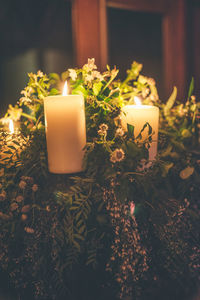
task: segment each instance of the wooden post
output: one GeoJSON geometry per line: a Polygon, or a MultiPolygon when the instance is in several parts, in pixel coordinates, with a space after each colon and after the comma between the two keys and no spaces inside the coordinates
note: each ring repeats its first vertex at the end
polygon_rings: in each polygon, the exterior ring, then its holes
{"type": "Polygon", "coordinates": [[[193,54],[192,52],[193,58],[193,72],[195,83],[195,93],[199,98],[200,92],[200,4],[195,4],[193,10],[193,20],[194,18],[193,27],[193,33],[194,31],[193,40],[193,54]]]}
{"type": "Polygon", "coordinates": [[[105,69],[107,62],[107,36],[106,13],[106,4],[105,0],[73,0],[72,3],[72,15],[73,33],[75,50],[76,62],[76,66],[82,67],[86,63],[88,58],[95,58],[96,63],[101,70],[105,69]]]}
{"type": "Polygon", "coordinates": [[[186,0],[170,0],[168,8],[163,19],[163,52],[164,72],[165,92],[167,96],[172,92],[173,86],[177,86],[178,90],[178,95],[180,99],[186,98],[187,82],[187,60],[186,37],[187,32],[186,27],[186,0]]]}

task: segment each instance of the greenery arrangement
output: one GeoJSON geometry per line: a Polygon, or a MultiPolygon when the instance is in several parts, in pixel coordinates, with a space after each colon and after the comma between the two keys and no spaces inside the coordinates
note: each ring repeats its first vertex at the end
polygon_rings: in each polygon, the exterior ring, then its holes
{"type": "Polygon", "coordinates": [[[81,69],[69,69],[60,76],[54,73],[47,76],[40,71],[36,74],[29,74],[29,81],[15,107],[10,105],[6,114],[1,120],[0,145],[1,149],[0,168],[0,268],[7,273],[18,294],[27,299],[27,293],[34,299],[100,299],[174,299],[187,299],[197,290],[199,279],[200,255],[198,226],[199,222],[200,164],[199,112],[200,106],[192,95],[193,89],[193,80],[191,83],[187,103],[180,103],[176,100],[177,92],[176,87],[166,104],[160,102],[154,80],[141,75],[142,65],[134,62],[128,71],[125,81],[116,80],[118,70],[109,68],[103,73],[98,72],[93,58],[81,69]],[[69,81],[72,94],[82,94],[85,99],[87,142],[85,149],[84,172],[72,175],[56,175],[48,173],[43,105],[44,96],[59,94],[60,85],[65,80],[69,81]],[[141,134],[134,136],[134,127],[128,124],[127,131],[122,130],[120,118],[121,107],[128,103],[133,103],[135,96],[142,97],[145,104],[155,104],[160,110],[159,149],[157,158],[149,167],[148,156],[148,148],[151,141],[152,130],[148,123],[143,125],[149,128],[149,137],[145,141],[141,141],[141,134]],[[9,119],[21,123],[18,131],[11,135],[6,129],[5,125],[9,119]]]}

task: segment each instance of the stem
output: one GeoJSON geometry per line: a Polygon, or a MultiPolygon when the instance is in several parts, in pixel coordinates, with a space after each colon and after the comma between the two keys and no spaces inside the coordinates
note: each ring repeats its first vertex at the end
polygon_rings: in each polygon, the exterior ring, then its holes
{"type": "Polygon", "coordinates": [[[49,95],[47,93],[47,91],[45,91],[45,90],[37,81],[36,84],[41,90],[44,94],[45,96],[49,95]]]}
{"type": "Polygon", "coordinates": [[[36,122],[36,118],[30,115],[23,112],[21,115],[36,122]]]}
{"type": "Polygon", "coordinates": [[[118,73],[117,71],[114,75],[114,76],[111,77],[111,78],[104,88],[103,87],[102,94],[106,88],[110,85],[117,75],[118,73]]]}

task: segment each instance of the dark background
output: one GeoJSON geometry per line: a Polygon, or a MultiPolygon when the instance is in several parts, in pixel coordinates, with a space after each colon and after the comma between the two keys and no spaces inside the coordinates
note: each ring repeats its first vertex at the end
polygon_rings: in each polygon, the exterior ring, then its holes
{"type": "Polygon", "coordinates": [[[47,73],[54,72],[61,72],[74,65],[73,58],[72,33],[71,16],[71,2],[63,0],[56,1],[48,0],[25,0],[21,0],[17,1],[13,0],[1,0],[0,23],[0,91],[1,89],[0,102],[1,116],[8,103],[15,103],[18,99],[21,91],[28,81],[27,72],[36,72],[40,69],[47,73]]]}
{"type": "MultiPolygon", "coordinates": [[[[9,103],[13,104],[20,98],[20,92],[27,83],[28,79],[27,72],[36,72],[40,69],[46,73],[55,72],[59,73],[70,67],[76,67],[73,43],[73,35],[71,5],[70,1],[64,0],[0,0],[0,118],[4,114],[9,103]]],[[[150,13],[127,11],[114,8],[108,8],[108,41],[109,63],[112,66],[116,65],[120,70],[120,77],[124,79],[126,69],[129,68],[133,60],[143,63],[144,67],[143,71],[145,75],[155,78],[157,83],[158,89],[161,99],[166,100],[163,89],[162,36],[162,24],[161,15],[154,13],[150,13]]],[[[192,76],[195,75],[195,69],[200,69],[200,66],[196,66],[195,54],[195,32],[197,23],[194,18],[197,7],[200,5],[200,1],[188,0],[187,19],[187,26],[188,36],[187,45],[188,67],[187,77],[188,85],[192,76]]],[[[5,274],[2,274],[1,285],[6,293],[10,288],[5,274]]],[[[196,81],[196,94],[199,95],[200,89],[200,82],[196,81]]],[[[5,299],[0,294],[0,300],[5,299]]],[[[88,10],[88,19],[91,13],[88,10]]]]}

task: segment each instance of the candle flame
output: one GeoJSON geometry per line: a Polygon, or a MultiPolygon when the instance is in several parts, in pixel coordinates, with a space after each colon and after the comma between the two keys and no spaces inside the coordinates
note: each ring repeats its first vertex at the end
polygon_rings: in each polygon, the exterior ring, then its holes
{"type": "Polygon", "coordinates": [[[13,134],[14,132],[14,125],[13,120],[10,119],[9,122],[9,128],[10,134],[13,134]]]}
{"type": "Polygon", "coordinates": [[[135,104],[141,106],[142,105],[141,101],[139,97],[135,96],[134,99],[135,104]]]}
{"type": "Polygon", "coordinates": [[[62,94],[63,96],[67,96],[68,94],[68,88],[67,81],[66,81],[63,88],[63,93],[62,94]]]}

